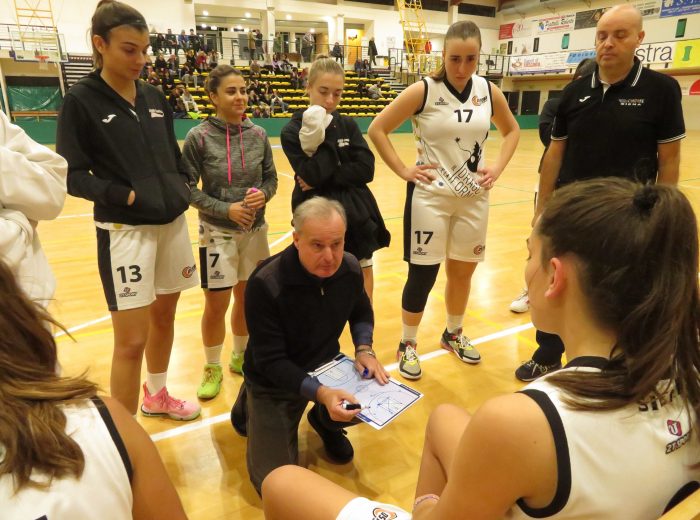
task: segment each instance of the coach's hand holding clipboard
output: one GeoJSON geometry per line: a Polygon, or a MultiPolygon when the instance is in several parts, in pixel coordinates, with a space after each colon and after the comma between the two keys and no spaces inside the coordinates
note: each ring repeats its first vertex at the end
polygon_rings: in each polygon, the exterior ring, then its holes
{"type": "Polygon", "coordinates": [[[388,383],[389,379],[389,374],[377,359],[373,349],[368,345],[359,345],[355,351],[355,367],[365,380],[374,377],[380,385],[384,385],[388,383]]]}

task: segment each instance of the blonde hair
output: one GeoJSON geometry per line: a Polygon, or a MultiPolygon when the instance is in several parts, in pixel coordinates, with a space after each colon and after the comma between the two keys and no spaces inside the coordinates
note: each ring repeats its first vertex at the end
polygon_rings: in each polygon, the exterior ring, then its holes
{"type": "Polygon", "coordinates": [[[319,76],[327,73],[340,75],[345,78],[344,70],[338,62],[326,55],[318,55],[312,64],[309,71],[308,82],[309,86],[313,84],[319,76]]]}

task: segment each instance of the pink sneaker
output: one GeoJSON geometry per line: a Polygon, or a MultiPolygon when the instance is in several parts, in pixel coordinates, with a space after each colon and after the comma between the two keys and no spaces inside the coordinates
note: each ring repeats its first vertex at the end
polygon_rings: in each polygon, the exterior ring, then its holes
{"type": "Polygon", "coordinates": [[[166,415],[173,420],[177,420],[188,421],[197,418],[200,414],[201,408],[198,404],[176,399],[170,396],[164,386],[157,394],[151,395],[148,390],[146,382],[143,384],[144,394],[143,403],[140,409],[145,416],[162,416],[166,415]]]}

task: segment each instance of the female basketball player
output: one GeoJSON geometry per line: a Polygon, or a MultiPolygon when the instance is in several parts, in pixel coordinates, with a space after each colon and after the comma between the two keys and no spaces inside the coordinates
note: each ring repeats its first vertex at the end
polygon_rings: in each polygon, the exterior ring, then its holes
{"type": "MultiPolygon", "coordinates": [[[[623,179],[611,178],[574,183],[555,192],[531,234],[525,276],[529,290],[533,323],[537,328],[562,336],[569,364],[559,372],[546,375],[520,392],[489,400],[472,417],[455,406],[441,405],[429,419],[412,519],[493,518],[545,518],[648,519],[657,518],[700,480],[700,440],[693,429],[700,409],[700,371],[698,264],[698,229],[689,201],[676,188],[666,185],[639,185],[623,179]]],[[[287,518],[370,520],[386,509],[388,518],[411,519],[408,513],[358,497],[304,469],[286,466],[275,471],[264,481],[262,493],[267,520],[287,518]]]]}
{"type": "Polygon", "coordinates": [[[374,178],[374,157],[354,119],[339,114],[336,110],[341,100],[344,86],[344,71],[340,64],[325,56],[319,56],[310,68],[308,79],[309,108],[295,113],[281,133],[282,147],[295,173],[296,184],[292,196],[292,209],[308,198],[318,195],[337,200],[343,205],[348,218],[344,249],[357,257],[363,269],[366,293],[372,299],[373,285],[372,256],[374,251],[389,245],[390,236],[385,226],[375,199],[367,185],[374,178]]]}
{"type": "Polygon", "coordinates": [[[203,379],[197,395],[201,398],[214,398],[220,390],[222,378],[220,360],[225,334],[225,318],[233,288],[234,302],[231,318],[233,346],[229,367],[234,372],[241,373],[244,353],[248,338],[244,307],[244,293],[248,277],[259,262],[268,257],[267,228],[264,217],[266,202],[276,193],[277,179],[270,143],[264,130],[244,117],[248,99],[245,82],[240,72],[228,65],[221,64],[210,72],[206,85],[207,92],[216,109],[216,117],[210,117],[187,134],[183,151],[183,163],[190,178],[191,204],[199,210],[200,271],[205,297],[205,307],[201,325],[206,361],[203,379]],[[201,177],[202,189],[197,186],[201,177]]]}
{"type": "Polygon", "coordinates": [[[476,74],[481,46],[480,29],[471,21],[461,21],[450,26],[446,35],[443,53],[444,64],[436,74],[412,85],[378,115],[370,126],[369,135],[386,164],[408,184],[404,218],[404,260],[409,262],[408,278],[403,292],[402,303],[403,334],[397,354],[400,374],[410,379],[418,379],[422,373],[416,352],[417,332],[430,291],[434,284],[441,262],[445,259],[447,280],[445,293],[447,324],[440,343],[466,363],[480,363],[481,356],[462,332],[463,317],[469,296],[471,279],[478,262],[483,261],[488,217],[488,194],[512,157],[519,139],[519,128],[501,91],[494,85],[476,74]],[[406,166],[387,136],[410,116],[412,120],[418,151],[418,159],[416,165],[406,166]],[[492,121],[504,138],[499,157],[494,164],[486,165],[483,152],[492,121]]]}
{"type": "Polygon", "coordinates": [[[116,1],[101,0],[92,18],[91,34],[96,70],[72,87],[65,97],[58,121],[57,150],[68,162],[68,190],[70,194],[93,201],[97,233],[99,270],[114,329],[114,347],[110,383],[111,394],[132,413],[137,411],[142,358],[145,349],[147,372],[142,409],[143,415],[162,415],[179,420],[191,420],[199,415],[200,406],[170,397],[166,387],[167,372],[174,335],[174,319],[180,291],[197,285],[198,281],[184,214],[189,204],[188,177],[179,167],[180,152],[174,133],[171,108],[162,92],[137,80],[146,60],[149,43],[148,27],[142,15],[130,6],[116,1]]]}
{"type": "Polygon", "coordinates": [[[0,261],[0,356],[0,445],[3,459],[0,468],[0,500],[3,518],[89,518],[182,519],[186,517],[179,499],[155,447],[148,435],[116,400],[96,397],[97,386],[83,377],[60,377],[54,372],[58,362],[56,345],[47,325],[55,323],[42,308],[30,301],[20,289],[7,265],[0,261]]]}

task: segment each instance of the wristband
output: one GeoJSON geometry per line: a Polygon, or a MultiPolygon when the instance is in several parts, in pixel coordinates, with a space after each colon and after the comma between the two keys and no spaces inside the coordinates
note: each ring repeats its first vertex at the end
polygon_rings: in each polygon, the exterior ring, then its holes
{"type": "Polygon", "coordinates": [[[440,497],[438,495],[432,494],[426,494],[421,496],[420,496],[415,499],[413,508],[415,509],[417,507],[422,503],[427,500],[432,500],[439,501],[440,497]]]}
{"type": "Polygon", "coordinates": [[[365,353],[375,358],[376,360],[376,355],[372,348],[368,348],[370,349],[360,349],[355,351],[355,357],[362,353],[365,353]]]}

